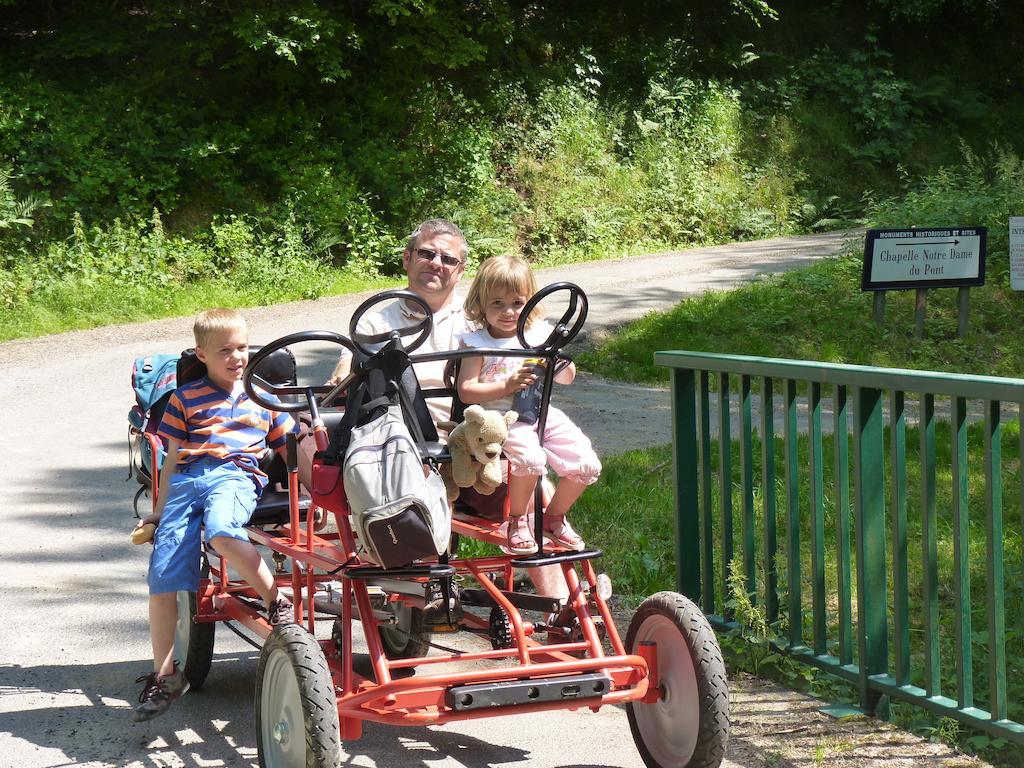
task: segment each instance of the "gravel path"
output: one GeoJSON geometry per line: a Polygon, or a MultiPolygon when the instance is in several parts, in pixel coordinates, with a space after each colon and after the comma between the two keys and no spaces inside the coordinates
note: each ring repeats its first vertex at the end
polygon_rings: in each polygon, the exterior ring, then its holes
{"type": "MultiPolygon", "coordinates": [[[[252,698],[257,652],[220,628],[213,670],[205,690],[190,695],[163,718],[141,726],[129,722],[129,709],[138,690],[133,678],[147,671],[149,652],[145,607],[146,550],[127,545],[134,482],[126,482],[126,414],[131,403],[129,370],[134,357],[160,352],[177,352],[191,344],[188,319],[176,318],[0,344],[0,422],[11,437],[0,470],[0,510],[5,524],[0,543],[0,649],[0,767],[39,768],[65,766],[247,766],[256,763],[252,698]]],[[[392,729],[368,725],[361,741],[350,745],[349,764],[395,768],[471,768],[529,761],[531,768],[562,766],[641,768],[622,710],[612,707],[595,713],[536,715],[475,721],[442,728],[392,729]]],[[[601,333],[651,310],[670,306],[688,294],[731,287],[758,274],[795,268],[839,249],[843,236],[833,234],[750,243],[544,270],[541,283],[570,279],[584,287],[591,301],[590,333],[601,333]]],[[[662,390],[626,386],[583,374],[576,385],[560,390],[561,403],[591,435],[603,454],[669,440],[668,399],[662,390]]],[[[728,766],[815,765],[881,766],[883,762],[818,762],[819,746],[808,745],[789,755],[797,740],[780,734],[793,721],[805,726],[814,704],[787,692],[744,683],[734,699],[736,728],[728,766]]],[[[247,310],[253,341],[264,341],[305,328],[343,329],[363,294],[247,310]]],[[[333,350],[316,350],[300,359],[317,373],[330,368],[333,350]]],[[[893,745],[885,762],[899,764],[893,745]]]]}

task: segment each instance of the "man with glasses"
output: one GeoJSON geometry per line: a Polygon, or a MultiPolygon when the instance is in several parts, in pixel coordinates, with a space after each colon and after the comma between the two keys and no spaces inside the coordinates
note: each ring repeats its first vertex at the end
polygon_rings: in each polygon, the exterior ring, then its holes
{"type": "MultiPolygon", "coordinates": [[[[430,336],[416,352],[450,351],[459,347],[459,334],[471,330],[464,315],[462,298],[455,295],[455,289],[465,270],[468,251],[468,245],[462,232],[453,222],[439,218],[423,221],[409,237],[402,259],[408,280],[408,289],[424,299],[433,312],[433,326],[430,336]]],[[[414,308],[396,300],[379,312],[364,315],[359,324],[359,332],[374,335],[415,324],[422,318],[414,308]]],[[[567,589],[558,565],[529,569],[528,573],[538,593],[567,599],[567,589]]],[[[443,378],[446,362],[442,361],[415,363],[415,370],[422,389],[444,387],[443,378]]],[[[429,398],[427,404],[435,423],[450,419],[451,398],[429,398]]],[[[337,384],[351,371],[352,355],[343,347],[342,354],[328,383],[337,384]]],[[[480,506],[479,513],[487,515],[500,514],[504,497],[495,496],[476,496],[480,506]]],[[[434,594],[431,607],[434,614],[440,611],[439,594],[434,594]]]]}
{"type": "MultiPolygon", "coordinates": [[[[402,262],[407,274],[408,290],[423,298],[433,313],[433,325],[429,336],[417,352],[451,351],[459,346],[459,334],[468,330],[461,297],[456,297],[455,290],[465,270],[468,248],[464,235],[456,225],[448,220],[437,218],[422,222],[411,235],[402,256],[402,262]]],[[[393,329],[414,325],[422,319],[421,308],[394,300],[378,311],[366,314],[360,319],[358,330],[368,335],[384,334],[393,329]]],[[[444,624],[452,614],[459,615],[461,611],[458,590],[453,590],[448,610],[438,582],[431,581],[426,588],[424,618],[427,625],[444,624]]],[[[422,389],[442,388],[446,361],[416,363],[414,369],[422,389]]],[[[451,398],[428,398],[427,405],[434,423],[450,419],[451,398]]],[[[337,384],[350,373],[353,354],[342,347],[342,354],[327,384],[337,384]]]]}
{"type": "MultiPolygon", "coordinates": [[[[458,335],[468,330],[460,297],[455,296],[455,290],[465,270],[468,250],[467,242],[461,230],[453,222],[438,218],[422,222],[411,235],[402,256],[402,262],[407,274],[408,289],[424,299],[433,312],[433,325],[430,335],[418,352],[449,351],[458,347],[458,335]]],[[[367,314],[360,321],[360,332],[373,335],[412,325],[422,319],[416,307],[395,300],[380,311],[367,314]]],[[[414,370],[423,389],[442,387],[445,361],[417,363],[414,370]]],[[[427,401],[434,422],[450,419],[451,398],[432,398],[427,401]]],[[[351,369],[351,353],[344,348],[328,383],[334,384],[345,378],[351,369]]]]}

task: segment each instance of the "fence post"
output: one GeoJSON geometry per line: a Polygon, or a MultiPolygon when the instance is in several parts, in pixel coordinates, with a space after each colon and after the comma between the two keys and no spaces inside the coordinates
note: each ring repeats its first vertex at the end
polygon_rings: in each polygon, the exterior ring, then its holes
{"type": "Polygon", "coordinates": [[[776,622],[779,616],[777,552],[775,465],[775,444],[773,378],[766,376],[762,379],[761,413],[762,455],[763,519],[764,541],[763,558],[765,574],[765,605],[766,617],[769,624],[776,622]]]}
{"type": "Polygon", "coordinates": [[[691,369],[673,369],[671,378],[673,441],[673,460],[676,494],[675,502],[676,524],[677,590],[701,606],[699,506],[698,501],[695,388],[695,372],[691,369]]]}
{"type": "Polygon", "coordinates": [[[881,390],[857,386],[855,393],[854,459],[855,463],[855,544],[857,572],[859,675],[858,686],[861,707],[864,711],[885,718],[888,714],[887,699],[883,702],[881,694],[870,687],[869,677],[887,672],[888,657],[887,638],[887,586],[885,552],[884,435],[881,390]]]}

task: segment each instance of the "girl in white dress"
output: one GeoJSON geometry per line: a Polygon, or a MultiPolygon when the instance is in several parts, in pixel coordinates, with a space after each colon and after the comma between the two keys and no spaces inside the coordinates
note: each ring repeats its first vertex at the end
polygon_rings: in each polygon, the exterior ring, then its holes
{"type": "MultiPolygon", "coordinates": [[[[586,546],[566,518],[566,514],[588,485],[597,481],[601,471],[601,464],[587,436],[559,409],[549,406],[542,446],[537,433],[537,424],[518,421],[511,428],[503,449],[509,464],[509,515],[506,550],[515,555],[533,554],[539,548],[525,514],[538,479],[548,463],[560,479],[556,489],[545,510],[543,528],[546,536],[559,545],[578,552],[586,546]]],[[[467,319],[479,324],[481,329],[460,335],[462,348],[501,349],[522,349],[515,333],[522,308],[536,292],[536,281],[528,264],[516,256],[498,256],[486,260],[481,266],[469,290],[464,306],[467,319]]],[[[461,400],[504,413],[512,408],[512,395],[536,382],[538,371],[521,357],[485,355],[463,359],[457,386],[461,400]]],[[[539,306],[526,321],[526,340],[531,345],[539,344],[550,335],[552,325],[541,319],[539,306]]],[[[555,382],[571,384],[576,372],[573,363],[555,374],[555,382]]]]}

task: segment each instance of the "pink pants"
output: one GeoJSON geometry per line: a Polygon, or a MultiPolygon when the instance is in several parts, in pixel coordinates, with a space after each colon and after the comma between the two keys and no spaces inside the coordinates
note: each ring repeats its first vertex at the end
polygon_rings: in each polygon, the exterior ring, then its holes
{"type": "Polygon", "coordinates": [[[521,476],[527,475],[538,476],[544,474],[547,463],[559,477],[590,485],[597,481],[602,467],[589,439],[563,412],[554,407],[549,407],[542,446],[537,435],[536,426],[518,422],[511,427],[503,449],[509,463],[509,470],[512,475],[521,476]]]}

